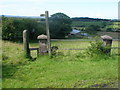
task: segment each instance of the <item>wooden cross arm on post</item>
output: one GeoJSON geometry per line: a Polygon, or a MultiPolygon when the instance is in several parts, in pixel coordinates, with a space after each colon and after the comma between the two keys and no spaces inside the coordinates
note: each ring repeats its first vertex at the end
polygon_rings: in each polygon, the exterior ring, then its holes
{"type": "Polygon", "coordinates": [[[49,22],[48,17],[49,19],[49,15],[48,11],[45,11],[45,14],[40,14],[41,17],[45,17],[46,28],[47,38],[47,44],[49,56],[51,57],[51,46],[50,39],[49,26],[49,22]]]}
{"type": "Polygon", "coordinates": [[[45,16],[45,14],[40,14],[40,16],[45,16]]]}

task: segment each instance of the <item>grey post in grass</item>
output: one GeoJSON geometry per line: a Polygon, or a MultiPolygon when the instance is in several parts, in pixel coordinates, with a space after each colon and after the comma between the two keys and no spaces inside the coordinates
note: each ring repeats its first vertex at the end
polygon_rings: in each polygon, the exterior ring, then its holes
{"type": "Polygon", "coordinates": [[[110,55],[112,43],[112,37],[111,37],[107,35],[105,35],[101,36],[101,37],[103,41],[103,43],[106,48],[104,51],[105,54],[109,54],[110,55]]]}
{"type": "Polygon", "coordinates": [[[29,41],[29,32],[26,30],[24,30],[23,33],[23,43],[25,54],[25,56],[29,58],[30,56],[29,41]]]}
{"type": "Polygon", "coordinates": [[[48,50],[49,56],[51,56],[51,49],[50,36],[49,29],[49,25],[48,18],[49,20],[49,15],[48,11],[45,11],[46,24],[46,28],[47,38],[48,50]]]}
{"type": "Polygon", "coordinates": [[[39,55],[44,55],[48,52],[47,45],[47,36],[43,34],[41,35],[40,35],[36,38],[39,39],[39,55]]]}

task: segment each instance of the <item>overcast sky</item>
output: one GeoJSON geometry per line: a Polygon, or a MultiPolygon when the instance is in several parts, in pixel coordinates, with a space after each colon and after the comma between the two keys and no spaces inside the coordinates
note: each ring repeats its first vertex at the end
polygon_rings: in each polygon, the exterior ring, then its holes
{"type": "Polygon", "coordinates": [[[0,15],[10,15],[27,16],[39,16],[39,15],[44,13],[45,11],[49,11],[50,16],[51,15],[58,12],[64,13],[69,16],[72,17],[83,17],[100,18],[113,19],[117,19],[118,17],[118,4],[119,0],[0,0],[0,15]]]}

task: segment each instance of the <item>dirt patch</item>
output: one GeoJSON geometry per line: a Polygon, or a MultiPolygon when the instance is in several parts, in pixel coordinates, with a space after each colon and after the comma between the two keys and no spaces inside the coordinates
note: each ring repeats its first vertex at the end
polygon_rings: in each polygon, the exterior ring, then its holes
{"type": "Polygon", "coordinates": [[[118,88],[118,82],[110,82],[112,83],[102,84],[97,84],[89,86],[89,88],[118,88]]]}
{"type": "Polygon", "coordinates": [[[74,88],[118,88],[118,82],[111,82],[113,81],[109,82],[103,82],[99,83],[101,82],[97,83],[97,82],[93,80],[94,81],[81,80],[83,81],[79,81],[74,84],[74,88]]]}

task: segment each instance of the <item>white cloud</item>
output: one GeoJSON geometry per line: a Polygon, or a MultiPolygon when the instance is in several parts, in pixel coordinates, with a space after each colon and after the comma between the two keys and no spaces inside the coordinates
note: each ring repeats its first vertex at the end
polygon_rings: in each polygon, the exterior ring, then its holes
{"type": "Polygon", "coordinates": [[[68,15],[69,16],[73,17],[74,16],[82,16],[99,17],[109,17],[107,16],[111,17],[111,16],[115,17],[117,15],[116,12],[118,0],[0,0],[0,9],[3,11],[0,11],[0,14],[17,15],[34,16],[39,16],[40,13],[44,13],[44,11],[48,10],[50,14],[53,14],[57,12],[62,12],[68,15]],[[81,3],[83,2],[83,4],[79,4],[81,3]],[[75,13],[77,12],[79,11],[79,13],[75,13]],[[112,11],[112,12],[110,11],[111,9],[112,11]],[[98,3],[100,2],[101,4],[98,3]],[[114,13],[116,14],[113,14],[114,13]]]}
{"type": "Polygon", "coordinates": [[[32,3],[30,2],[35,3],[53,3],[51,2],[56,3],[67,3],[65,2],[69,3],[73,3],[77,2],[75,3],[80,2],[119,2],[119,0],[1,0],[1,3],[8,3],[6,4],[13,3],[18,3],[22,2],[27,3],[32,3]]]}

